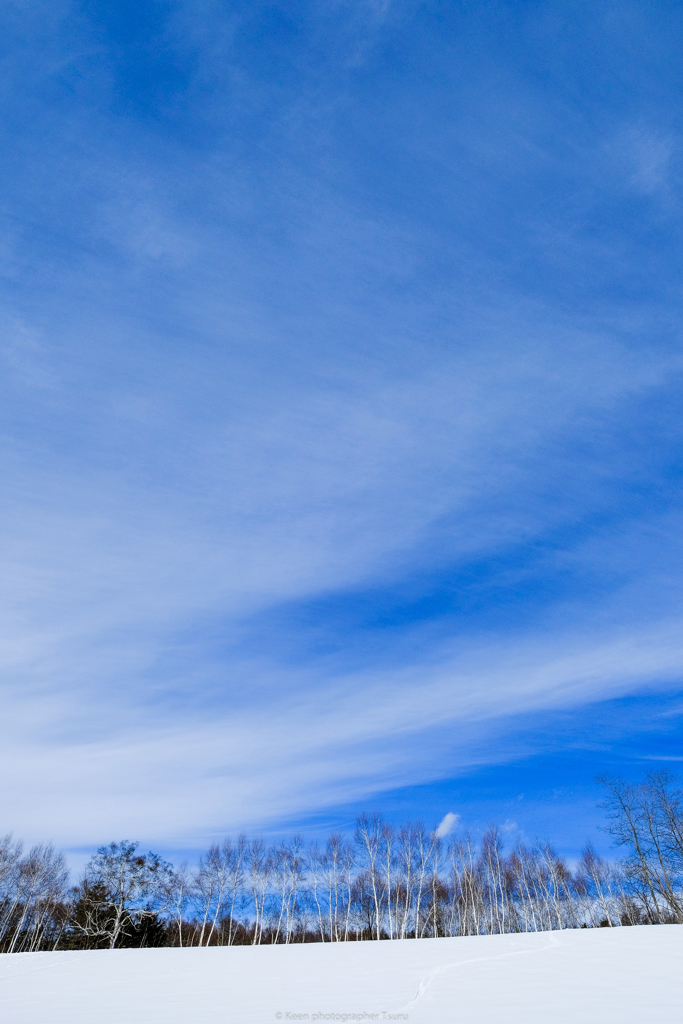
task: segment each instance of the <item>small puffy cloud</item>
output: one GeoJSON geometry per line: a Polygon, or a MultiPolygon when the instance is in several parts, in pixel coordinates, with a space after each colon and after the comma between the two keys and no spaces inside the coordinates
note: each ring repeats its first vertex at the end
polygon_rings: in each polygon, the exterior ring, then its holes
{"type": "Polygon", "coordinates": [[[449,834],[459,821],[459,815],[449,812],[443,818],[436,830],[436,835],[438,838],[442,838],[449,834]]]}

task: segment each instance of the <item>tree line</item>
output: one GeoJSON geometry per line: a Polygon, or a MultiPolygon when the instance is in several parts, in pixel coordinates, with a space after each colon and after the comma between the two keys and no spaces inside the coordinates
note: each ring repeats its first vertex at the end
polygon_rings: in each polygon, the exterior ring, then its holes
{"type": "Polygon", "coordinates": [[[298,837],[272,845],[242,836],[211,845],[194,868],[172,865],[153,853],[142,854],[135,842],[115,842],[96,851],[76,885],[70,886],[64,856],[48,844],[37,845],[24,856],[22,846],[9,836],[0,841],[0,952],[166,946],[199,946],[406,939],[683,922],[683,797],[670,774],[652,773],[638,786],[604,776],[606,831],[624,855],[620,861],[606,862],[588,845],[573,870],[549,843],[521,844],[505,853],[501,830],[490,826],[477,843],[465,832],[446,838],[416,822],[396,828],[378,815],[360,815],[351,841],[335,833],[321,846],[298,837]]]}

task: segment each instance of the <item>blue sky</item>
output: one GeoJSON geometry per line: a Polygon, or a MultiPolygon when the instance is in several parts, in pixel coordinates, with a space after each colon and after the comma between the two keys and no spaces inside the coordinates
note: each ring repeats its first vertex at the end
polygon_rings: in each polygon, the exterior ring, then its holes
{"type": "Polygon", "coordinates": [[[0,241],[0,414],[4,766],[3,827],[76,850],[128,835],[169,851],[198,849],[223,832],[321,828],[350,822],[361,807],[435,823],[451,811],[475,828],[506,821],[510,839],[548,835],[571,855],[598,825],[596,772],[641,773],[680,762],[683,707],[681,228],[682,224],[681,9],[671,3],[447,3],[411,0],[9,2],[3,6],[0,241]]]}

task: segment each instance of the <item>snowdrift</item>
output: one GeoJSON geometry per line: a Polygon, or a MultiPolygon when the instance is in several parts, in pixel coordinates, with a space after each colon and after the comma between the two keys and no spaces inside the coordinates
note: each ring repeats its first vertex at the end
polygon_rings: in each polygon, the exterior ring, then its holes
{"type": "Polygon", "coordinates": [[[207,1020],[252,1024],[282,1021],[359,1021],[462,1022],[521,1024],[672,1022],[683,1019],[683,926],[658,926],[439,939],[254,947],[128,950],[0,955],[0,1019],[5,1024],[181,1024],[207,1020]]]}

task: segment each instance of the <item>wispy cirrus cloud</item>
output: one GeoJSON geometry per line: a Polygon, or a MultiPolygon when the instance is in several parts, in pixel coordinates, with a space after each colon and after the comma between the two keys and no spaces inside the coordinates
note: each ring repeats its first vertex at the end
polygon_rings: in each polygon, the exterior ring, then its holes
{"type": "Polygon", "coordinates": [[[502,760],[515,748],[517,723],[526,716],[679,685],[681,594],[679,466],[681,354],[675,284],[678,244],[651,197],[666,190],[673,224],[679,187],[674,129],[656,130],[636,90],[626,137],[624,112],[575,69],[581,104],[565,84],[562,53],[548,70],[544,20],[512,26],[537,71],[518,59],[495,18],[456,11],[437,19],[420,5],[297,6],[143,5],[137,13],[126,7],[54,7],[45,26],[15,6],[6,31],[18,40],[3,70],[17,108],[4,125],[9,249],[0,288],[4,308],[0,525],[3,699],[12,737],[4,756],[24,780],[4,810],[23,832],[84,844],[110,830],[193,843],[215,828],[251,827],[502,760]]]}

